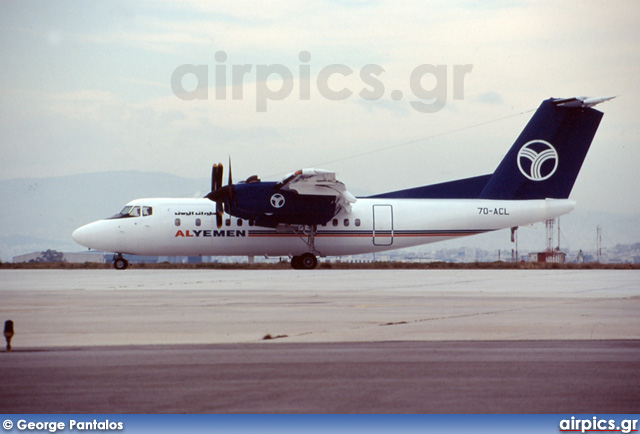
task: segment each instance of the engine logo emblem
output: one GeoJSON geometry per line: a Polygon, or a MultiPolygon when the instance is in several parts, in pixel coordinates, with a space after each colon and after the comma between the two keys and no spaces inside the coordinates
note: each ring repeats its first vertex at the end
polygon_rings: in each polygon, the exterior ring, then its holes
{"type": "Polygon", "coordinates": [[[283,207],[285,203],[285,199],[283,195],[279,193],[275,193],[277,194],[272,195],[270,201],[271,205],[275,208],[281,208],[283,207]]]}

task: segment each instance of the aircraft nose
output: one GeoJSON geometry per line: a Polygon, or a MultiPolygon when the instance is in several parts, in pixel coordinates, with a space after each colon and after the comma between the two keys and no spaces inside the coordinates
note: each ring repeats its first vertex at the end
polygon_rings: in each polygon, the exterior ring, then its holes
{"type": "Polygon", "coordinates": [[[117,225],[114,225],[112,220],[100,220],[95,222],[85,225],[77,229],[72,233],[72,237],[75,242],[91,249],[105,251],[118,251],[121,246],[121,237],[123,232],[117,225]]]}
{"type": "Polygon", "coordinates": [[[77,229],[72,233],[72,237],[75,242],[86,247],[90,247],[90,234],[91,230],[88,226],[90,225],[86,225],[77,229]]]}

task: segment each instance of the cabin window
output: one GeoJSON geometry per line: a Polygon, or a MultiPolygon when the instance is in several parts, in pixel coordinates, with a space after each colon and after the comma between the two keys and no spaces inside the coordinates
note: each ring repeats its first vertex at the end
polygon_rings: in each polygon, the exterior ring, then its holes
{"type": "Polygon", "coordinates": [[[361,225],[361,220],[359,219],[355,219],[355,226],[358,227],[361,225]]]}
{"type": "Polygon", "coordinates": [[[225,226],[231,226],[231,219],[226,219],[225,222],[225,226]]]}
{"type": "Polygon", "coordinates": [[[256,223],[252,220],[249,220],[248,224],[250,225],[248,226],[254,226],[255,224],[256,223]]]}
{"type": "Polygon", "coordinates": [[[175,221],[175,226],[179,226],[181,225],[181,221],[180,218],[176,218],[175,221]]]}
{"type": "Polygon", "coordinates": [[[244,225],[243,224],[243,220],[242,219],[238,219],[237,221],[237,225],[240,226],[244,225]]]}
{"type": "Polygon", "coordinates": [[[338,225],[338,219],[333,219],[332,224],[335,227],[339,226],[338,225]]]}
{"type": "Polygon", "coordinates": [[[345,227],[348,227],[350,223],[349,220],[350,219],[344,219],[343,223],[345,227]]]}
{"type": "Polygon", "coordinates": [[[201,219],[197,218],[195,221],[195,225],[198,227],[201,226],[201,219]]]}
{"type": "Polygon", "coordinates": [[[145,216],[151,216],[153,212],[152,209],[152,207],[147,206],[143,206],[142,209],[142,215],[145,216]]]}

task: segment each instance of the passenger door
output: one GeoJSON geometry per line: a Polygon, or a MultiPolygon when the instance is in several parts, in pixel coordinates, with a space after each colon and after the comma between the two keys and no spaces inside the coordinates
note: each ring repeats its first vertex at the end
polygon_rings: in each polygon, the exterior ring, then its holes
{"type": "Polygon", "coordinates": [[[373,244],[377,246],[389,246],[393,244],[393,209],[391,205],[382,205],[373,205],[373,244]]]}

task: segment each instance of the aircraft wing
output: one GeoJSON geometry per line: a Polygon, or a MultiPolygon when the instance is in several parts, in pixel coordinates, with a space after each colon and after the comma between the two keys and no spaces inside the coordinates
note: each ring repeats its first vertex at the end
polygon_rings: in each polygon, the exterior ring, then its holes
{"type": "Polygon", "coordinates": [[[281,189],[294,191],[302,195],[333,196],[338,198],[338,204],[348,211],[351,209],[351,204],[356,202],[356,197],[346,190],[345,184],[337,180],[335,172],[319,169],[307,168],[295,172],[283,179],[277,186],[281,189]]]}

